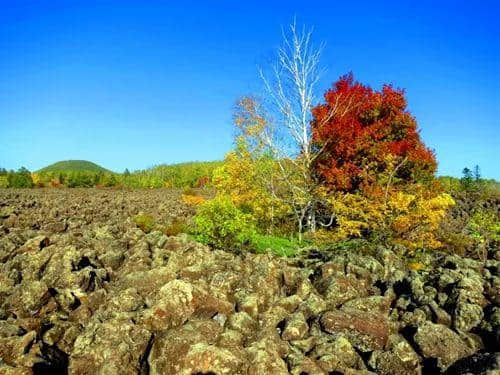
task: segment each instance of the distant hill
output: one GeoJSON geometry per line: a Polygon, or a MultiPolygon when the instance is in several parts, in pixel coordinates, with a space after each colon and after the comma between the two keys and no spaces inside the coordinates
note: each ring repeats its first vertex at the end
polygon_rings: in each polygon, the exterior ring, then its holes
{"type": "Polygon", "coordinates": [[[100,172],[110,172],[110,171],[96,164],[89,161],[81,160],[68,160],[66,161],[59,161],[41,169],[36,172],[58,172],[63,171],[67,172],[72,171],[77,171],[100,172]]]}

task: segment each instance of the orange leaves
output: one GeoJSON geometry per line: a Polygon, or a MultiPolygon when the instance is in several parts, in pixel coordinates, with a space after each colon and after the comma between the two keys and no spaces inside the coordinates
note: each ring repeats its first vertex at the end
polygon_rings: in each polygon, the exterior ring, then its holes
{"type": "Polygon", "coordinates": [[[184,203],[191,206],[197,206],[205,202],[205,200],[202,196],[194,195],[182,194],[181,198],[184,203]]]}
{"type": "Polygon", "coordinates": [[[436,168],[436,162],[433,152],[425,147],[419,135],[415,119],[406,109],[407,104],[403,90],[395,89],[389,85],[384,85],[381,91],[375,91],[369,87],[354,81],[352,73],[339,79],[330,90],[324,94],[325,102],[312,109],[313,120],[311,125],[314,145],[319,150],[323,150],[315,165],[317,175],[332,189],[353,192],[377,181],[377,176],[387,170],[384,160],[389,156],[408,160],[404,167],[399,169],[395,177],[408,182],[415,182],[426,175],[432,176],[436,168]]]}

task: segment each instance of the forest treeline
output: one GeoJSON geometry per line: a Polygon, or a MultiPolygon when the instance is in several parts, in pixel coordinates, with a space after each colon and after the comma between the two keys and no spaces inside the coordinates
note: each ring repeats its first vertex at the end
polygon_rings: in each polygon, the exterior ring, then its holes
{"type": "Polygon", "coordinates": [[[0,168],[0,187],[7,188],[62,187],[74,188],[81,187],[102,187],[125,188],[170,188],[203,187],[210,184],[213,171],[223,162],[214,161],[212,162],[195,162],[155,166],[148,169],[131,172],[127,169],[122,173],[115,173],[108,171],[64,170],[31,172],[23,167],[16,171],[10,171],[0,168]]]}

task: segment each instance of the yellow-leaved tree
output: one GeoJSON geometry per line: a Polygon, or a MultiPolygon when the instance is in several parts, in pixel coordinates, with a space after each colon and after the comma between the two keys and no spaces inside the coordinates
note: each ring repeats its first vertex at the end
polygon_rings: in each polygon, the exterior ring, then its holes
{"type": "Polygon", "coordinates": [[[258,227],[265,232],[272,233],[283,229],[284,218],[290,214],[290,210],[273,192],[273,188],[277,188],[273,176],[276,172],[276,165],[271,158],[263,154],[258,155],[250,153],[248,144],[240,137],[237,142],[237,148],[227,154],[223,165],[214,171],[213,183],[217,190],[217,194],[229,196],[234,205],[243,211],[252,215],[255,219],[258,227]]]}
{"type": "Polygon", "coordinates": [[[438,238],[438,229],[449,208],[455,203],[449,194],[418,184],[414,184],[385,189],[373,189],[369,192],[359,193],[345,193],[339,192],[332,194],[328,198],[331,204],[331,209],[335,216],[336,224],[331,231],[320,231],[318,238],[336,241],[354,238],[370,238],[382,243],[403,245],[411,252],[420,249],[439,249],[442,245],[438,238]]]}

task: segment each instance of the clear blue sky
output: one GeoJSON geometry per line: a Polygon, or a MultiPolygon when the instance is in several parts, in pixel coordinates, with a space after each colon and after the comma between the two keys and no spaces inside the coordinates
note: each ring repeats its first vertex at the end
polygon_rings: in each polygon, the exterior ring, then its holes
{"type": "Polygon", "coordinates": [[[352,70],[358,80],[377,88],[385,81],[406,89],[411,111],[417,118],[425,142],[437,151],[440,174],[459,175],[463,167],[479,164],[485,177],[500,179],[499,137],[500,125],[500,4],[498,0],[466,1],[251,1],[94,1],[90,0],[44,1],[0,0],[0,167],[16,169],[22,165],[34,170],[56,161],[68,159],[86,159],[117,171],[140,169],[159,163],[221,159],[230,148],[232,140],[231,110],[237,96],[261,91],[256,66],[267,62],[280,41],[280,28],[297,16],[298,22],[315,26],[315,41],[327,43],[322,62],[328,70],[320,86],[322,92],[342,74],[352,70]]]}

